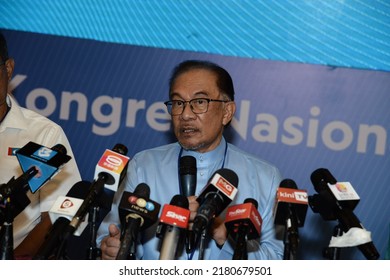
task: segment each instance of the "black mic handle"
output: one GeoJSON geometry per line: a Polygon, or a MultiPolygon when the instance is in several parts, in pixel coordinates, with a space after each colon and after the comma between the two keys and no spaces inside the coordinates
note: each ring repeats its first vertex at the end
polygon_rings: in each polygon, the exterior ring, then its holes
{"type": "Polygon", "coordinates": [[[122,260],[135,259],[135,250],[137,233],[138,233],[141,227],[142,219],[139,215],[134,214],[130,217],[127,218],[126,225],[124,229],[123,233],[121,237],[121,241],[120,248],[116,257],[116,260],[122,260]]]}
{"type": "Polygon", "coordinates": [[[246,260],[248,259],[247,248],[247,237],[246,239],[247,233],[247,228],[245,225],[241,225],[238,227],[238,231],[236,236],[234,253],[232,259],[233,260],[246,260]]]}
{"type": "Polygon", "coordinates": [[[3,260],[12,260],[14,259],[13,246],[13,224],[4,223],[1,229],[0,234],[0,251],[1,251],[0,255],[0,259],[3,260]]]}
{"type": "Polygon", "coordinates": [[[285,247],[288,247],[285,251],[284,259],[288,259],[292,260],[296,259],[299,241],[298,222],[297,217],[294,206],[290,204],[288,209],[289,217],[286,221],[285,228],[285,247]]]}
{"type": "MultiPolygon", "coordinates": [[[[364,229],[359,220],[350,208],[344,208],[336,213],[338,217],[341,229],[345,232],[349,230],[353,227],[360,228],[364,229]]],[[[380,255],[377,250],[372,241],[357,246],[358,248],[363,254],[366,258],[370,260],[374,260],[378,259],[380,255]]]]}
{"type": "Polygon", "coordinates": [[[57,259],[57,252],[64,237],[63,235],[70,222],[67,218],[63,217],[59,217],[54,223],[51,228],[51,229],[46,236],[44,242],[38,250],[38,251],[33,258],[33,260],[42,260],[57,259]]]}

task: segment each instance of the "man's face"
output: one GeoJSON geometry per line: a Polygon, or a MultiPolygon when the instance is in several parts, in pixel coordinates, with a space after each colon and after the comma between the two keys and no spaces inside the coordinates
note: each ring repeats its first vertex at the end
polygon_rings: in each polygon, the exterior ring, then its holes
{"type": "Polygon", "coordinates": [[[5,106],[6,94],[7,96],[9,80],[11,79],[11,78],[13,70],[13,65],[14,63],[12,59],[8,59],[7,61],[3,61],[0,57],[0,105],[5,106]]]}
{"type": "MultiPolygon", "coordinates": [[[[235,106],[234,102],[223,103],[221,102],[209,102],[207,112],[200,114],[196,114],[192,112],[190,104],[187,103],[182,114],[176,116],[172,116],[173,127],[175,135],[183,148],[200,152],[205,152],[210,151],[216,148],[221,141],[224,126],[232,119],[235,110],[235,106]]],[[[177,100],[188,101],[197,98],[205,98],[223,100],[223,95],[220,93],[216,83],[216,74],[207,70],[199,69],[195,69],[184,73],[177,77],[175,83],[172,85],[171,100],[177,100]]]]}

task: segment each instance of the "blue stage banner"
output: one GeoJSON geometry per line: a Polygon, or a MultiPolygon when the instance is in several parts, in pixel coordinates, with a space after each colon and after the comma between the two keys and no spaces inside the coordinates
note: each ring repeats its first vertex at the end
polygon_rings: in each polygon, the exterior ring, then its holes
{"type": "MultiPolygon", "coordinates": [[[[380,254],[384,259],[389,239],[390,209],[390,164],[388,135],[390,126],[390,72],[385,72],[233,57],[164,49],[143,47],[7,30],[5,34],[9,43],[10,55],[15,58],[16,66],[11,85],[15,96],[21,105],[41,113],[61,125],[67,134],[84,180],[93,180],[95,165],[105,150],[120,142],[128,147],[130,157],[139,151],[174,141],[170,125],[170,118],[163,103],[168,99],[168,80],[173,66],[186,59],[201,59],[210,60],[224,66],[231,74],[235,84],[237,109],[236,116],[226,133],[227,139],[241,148],[278,166],[284,177],[292,179],[311,196],[317,194],[310,180],[311,173],[319,168],[328,168],[338,181],[351,183],[361,199],[354,212],[366,229],[371,232],[371,237],[380,254]]],[[[337,222],[324,220],[309,208],[304,227],[300,228],[299,259],[323,259],[322,250],[328,246],[337,222]]],[[[341,259],[366,259],[356,247],[341,249],[341,259]]]]}

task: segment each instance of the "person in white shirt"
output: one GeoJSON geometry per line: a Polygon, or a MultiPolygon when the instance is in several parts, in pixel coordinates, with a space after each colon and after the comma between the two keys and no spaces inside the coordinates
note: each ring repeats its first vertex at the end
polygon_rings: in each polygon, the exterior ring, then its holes
{"type": "Polygon", "coordinates": [[[13,224],[14,254],[15,258],[32,258],[43,243],[46,235],[51,227],[51,223],[48,212],[58,197],[66,194],[71,187],[81,179],[79,170],[69,142],[62,128],[57,124],[45,117],[25,108],[21,107],[14,98],[8,91],[8,85],[11,79],[13,73],[15,61],[8,56],[8,49],[5,37],[0,32],[0,184],[5,184],[12,178],[18,178],[23,172],[15,155],[15,151],[24,146],[31,141],[43,146],[50,148],[57,144],[61,144],[67,149],[67,155],[71,156],[71,160],[65,164],[59,173],[34,193],[27,191],[27,195],[31,202],[23,211],[14,218],[13,224]]]}

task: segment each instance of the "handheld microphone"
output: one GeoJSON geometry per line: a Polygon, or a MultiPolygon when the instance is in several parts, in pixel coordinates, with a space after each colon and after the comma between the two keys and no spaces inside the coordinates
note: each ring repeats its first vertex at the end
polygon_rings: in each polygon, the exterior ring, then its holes
{"type": "Polygon", "coordinates": [[[298,247],[299,237],[298,227],[303,227],[304,225],[306,215],[308,206],[308,196],[306,190],[299,190],[295,182],[291,179],[283,179],[280,184],[276,194],[276,199],[274,209],[274,225],[283,225],[285,228],[285,252],[284,259],[288,259],[292,258],[295,259],[298,247]]]}
{"type": "Polygon", "coordinates": [[[336,247],[344,247],[357,246],[359,249],[367,259],[374,260],[379,258],[379,254],[371,239],[370,233],[366,231],[359,220],[355,215],[353,211],[360,199],[350,183],[348,182],[338,182],[328,170],[324,168],[320,168],[311,173],[311,180],[314,187],[318,194],[309,197],[309,204],[314,213],[320,213],[324,220],[338,220],[341,229],[344,233],[344,237],[340,235],[339,241],[343,240],[343,242],[334,242],[338,243],[336,247]],[[353,238],[349,238],[351,233],[355,232],[358,234],[353,238]]]}
{"type": "Polygon", "coordinates": [[[46,147],[30,141],[23,147],[17,150],[15,153],[23,172],[25,172],[31,168],[31,166],[35,166],[38,170],[38,174],[33,177],[28,183],[31,192],[34,193],[42,187],[42,186],[59,172],[65,163],[66,163],[72,158],[66,154],[67,152],[66,148],[61,144],[57,144],[51,148],[46,147]]]}
{"type": "Polygon", "coordinates": [[[238,177],[236,173],[229,169],[224,168],[217,170],[203,189],[201,193],[197,199],[200,205],[193,223],[193,229],[194,233],[198,236],[203,230],[207,228],[213,218],[217,216],[227,207],[237,194],[238,181],[238,177]]]}
{"type": "MultiPolygon", "coordinates": [[[[52,225],[43,243],[36,254],[32,259],[38,260],[53,259],[57,255],[57,251],[63,239],[63,235],[71,220],[81,205],[84,197],[86,197],[89,187],[91,183],[87,181],[80,181],[73,185],[73,186],[69,191],[66,196],[60,196],[53,205],[49,212],[49,214],[52,225]]],[[[88,223],[84,221],[74,235],[80,235],[88,223]]]]}
{"type": "Polygon", "coordinates": [[[191,156],[184,156],[180,158],[179,163],[180,186],[181,194],[187,197],[195,195],[197,179],[196,177],[197,175],[197,170],[196,161],[195,157],[191,156]]]}
{"type": "Polygon", "coordinates": [[[228,233],[232,238],[235,242],[235,248],[232,260],[243,260],[248,258],[247,253],[247,240],[255,239],[260,237],[261,228],[262,224],[262,219],[257,209],[258,207],[258,202],[254,199],[248,198],[243,202],[245,203],[228,207],[225,221],[225,225],[228,233]]]}
{"type": "MultiPolygon", "coordinates": [[[[187,197],[195,195],[197,182],[197,170],[196,161],[195,157],[191,156],[184,156],[180,158],[179,163],[180,193],[187,197]]],[[[187,255],[192,252],[195,241],[195,237],[193,231],[188,229],[186,233],[186,238],[185,242],[187,255]]]]}
{"type": "Polygon", "coordinates": [[[175,195],[169,204],[164,205],[160,218],[160,222],[157,228],[156,234],[158,238],[161,238],[162,240],[159,260],[174,260],[177,256],[181,250],[185,236],[186,231],[188,224],[190,215],[190,211],[188,210],[189,204],[187,197],[182,195],[175,195]]]}
{"type": "Polygon", "coordinates": [[[116,257],[117,260],[135,259],[135,249],[137,237],[139,232],[149,227],[157,221],[159,212],[161,205],[149,199],[150,193],[150,189],[148,185],[144,183],[141,183],[135,188],[134,193],[124,192],[121,198],[118,210],[122,227],[121,234],[121,243],[120,248],[116,257]]]}

